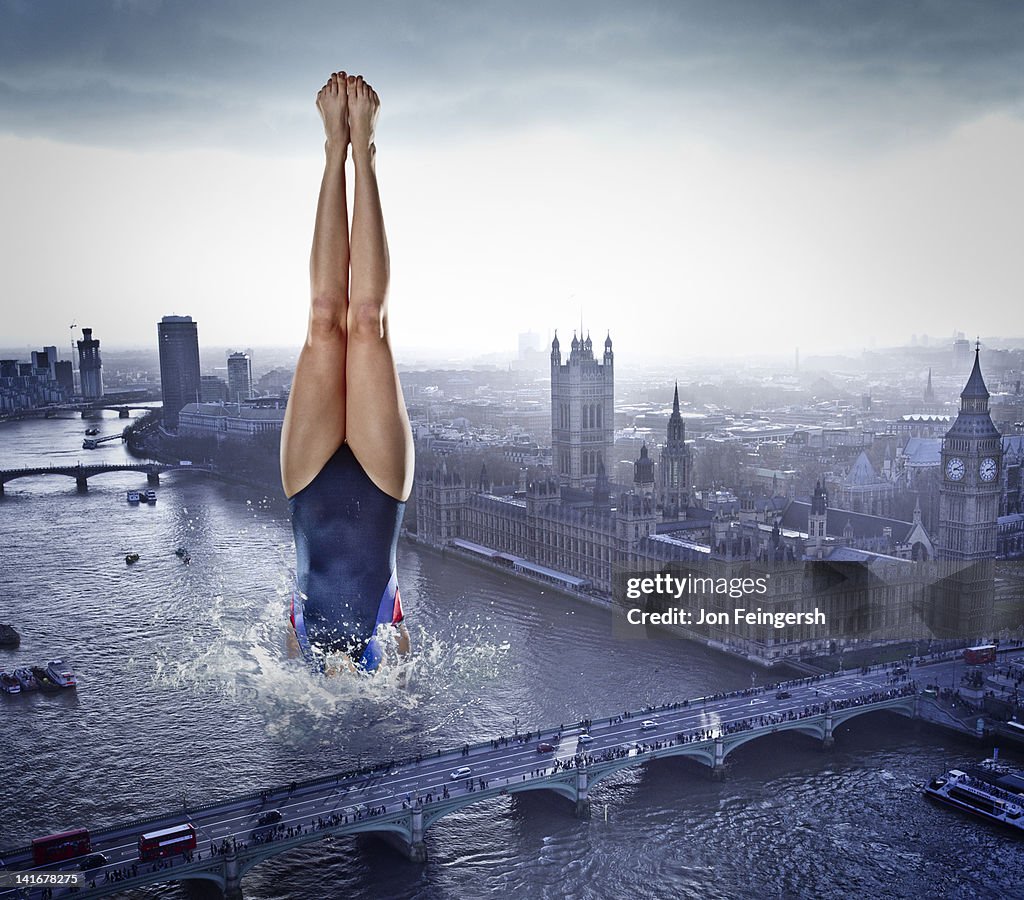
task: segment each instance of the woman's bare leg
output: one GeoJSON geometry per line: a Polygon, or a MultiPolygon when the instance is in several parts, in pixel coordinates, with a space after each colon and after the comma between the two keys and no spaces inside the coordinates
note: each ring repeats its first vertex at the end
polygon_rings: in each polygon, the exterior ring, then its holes
{"type": "Polygon", "coordinates": [[[351,272],[349,289],[345,440],[369,477],[381,490],[399,500],[406,500],[411,492],[414,464],[414,455],[410,425],[389,341],[386,304],[389,279],[389,260],[375,169],[374,127],[380,102],[376,92],[359,77],[348,77],[348,106],[355,179],[355,191],[351,240],[351,272]]]}
{"type": "Polygon", "coordinates": [[[317,96],[316,104],[322,116],[326,134],[326,163],[318,203],[310,261],[311,299],[307,336],[300,353],[284,419],[281,443],[281,476],[285,494],[290,497],[309,484],[346,438],[346,341],[348,308],[349,248],[345,169],[349,139],[347,80],[345,72],[333,74],[317,96]]]}

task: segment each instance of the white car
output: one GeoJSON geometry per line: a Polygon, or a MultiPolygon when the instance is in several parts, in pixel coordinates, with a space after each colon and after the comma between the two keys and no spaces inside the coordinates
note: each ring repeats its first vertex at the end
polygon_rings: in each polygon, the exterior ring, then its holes
{"type": "Polygon", "coordinates": [[[586,744],[593,741],[593,737],[588,733],[585,732],[578,735],[578,742],[586,744]]]}
{"type": "Polygon", "coordinates": [[[450,780],[459,780],[468,777],[471,773],[471,768],[467,766],[463,766],[454,770],[450,773],[450,780]]]}
{"type": "Polygon", "coordinates": [[[652,720],[644,720],[640,725],[641,730],[649,730],[654,729],[658,727],[658,723],[652,720]]]}

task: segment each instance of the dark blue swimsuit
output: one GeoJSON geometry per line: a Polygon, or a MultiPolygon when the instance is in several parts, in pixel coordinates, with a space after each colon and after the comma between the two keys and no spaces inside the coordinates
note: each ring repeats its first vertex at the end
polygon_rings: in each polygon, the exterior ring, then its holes
{"type": "Polygon", "coordinates": [[[405,505],[381,490],[372,482],[346,443],[341,446],[309,484],[289,499],[296,549],[296,590],[293,594],[291,617],[303,655],[317,670],[323,670],[323,651],[345,651],[367,671],[376,669],[382,657],[380,642],[374,635],[379,624],[397,625],[403,618],[397,584],[396,547],[405,505]]]}

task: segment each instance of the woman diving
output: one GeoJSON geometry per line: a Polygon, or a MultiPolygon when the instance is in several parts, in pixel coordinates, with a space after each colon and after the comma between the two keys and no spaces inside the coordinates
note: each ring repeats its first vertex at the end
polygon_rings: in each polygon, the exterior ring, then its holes
{"type": "Polygon", "coordinates": [[[306,339],[300,353],[284,419],[281,446],[281,478],[291,511],[296,548],[296,584],[290,616],[302,654],[315,669],[323,672],[327,653],[341,652],[358,668],[371,672],[379,665],[383,650],[377,626],[397,627],[399,651],[406,652],[409,642],[397,586],[396,546],[404,509],[412,485],[414,458],[411,431],[389,340],[387,309],[389,259],[375,169],[374,129],[380,103],[376,92],[360,77],[338,72],[319,91],[316,101],[326,131],[326,161],[317,208],[310,262],[311,298],[306,339]],[[350,146],[355,172],[351,236],[348,227],[345,167],[350,146]]]}

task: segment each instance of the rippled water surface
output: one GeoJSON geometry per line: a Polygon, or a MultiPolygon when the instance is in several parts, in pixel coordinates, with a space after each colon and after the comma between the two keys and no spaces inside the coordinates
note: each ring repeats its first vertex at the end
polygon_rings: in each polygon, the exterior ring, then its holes
{"type": "MultiPolygon", "coordinates": [[[[69,479],[53,476],[11,481],[0,503],[0,620],[15,624],[24,638],[18,651],[0,650],[0,666],[29,665],[63,655],[81,679],[76,695],[0,697],[0,846],[20,846],[33,836],[79,823],[100,824],[251,790],[340,768],[643,705],[750,685],[751,667],[679,641],[613,642],[608,612],[402,544],[399,579],[416,649],[411,661],[372,678],[311,679],[287,646],[287,603],[293,555],[286,505],[256,490],[214,482],[197,472],[166,475],[155,506],[128,507],[124,491],[146,485],[140,474],[99,475],[83,496],[69,479]],[[173,552],[188,546],[193,563],[185,567],[173,552]],[[141,554],[136,566],[124,565],[128,551],[141,554]]],[[[1024,841],[923,801],[919,790],[927,778],[980,752],[969,743],[885,714],[858,719],[838,731],[836,747],[825,753],[809,738],[786,734],[746,745],[732,755],[728,780],[715,783],[691,760],[666,760],[622,773],[592,790],[593,819],[581,823],[563,798],[531,794],[485,802],[440,820],[427,832],[429,862],[415,866],[372,837],[325,842],[263,864],[243,879],[246,898],[699,897],[1021,897],[1024,841]]],[[[0,467],[125,459],[119,443],[82,451],[83,419],[0,423],[0,467]]],[[[182,889],[168,884],[137,895],[182,898],[182,889]]],[[[106,413],[100,434],[117,431],[125,423],[106,413]]]]}

